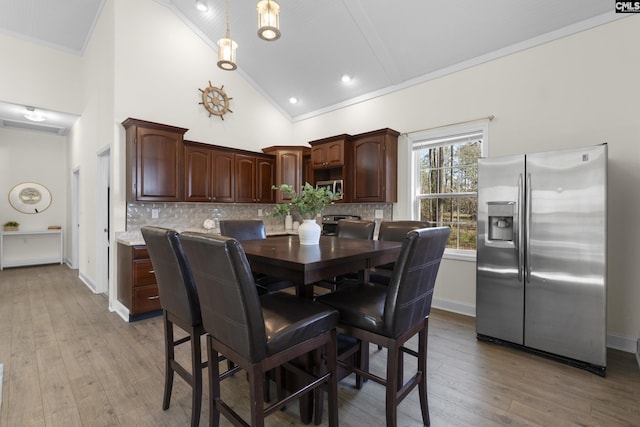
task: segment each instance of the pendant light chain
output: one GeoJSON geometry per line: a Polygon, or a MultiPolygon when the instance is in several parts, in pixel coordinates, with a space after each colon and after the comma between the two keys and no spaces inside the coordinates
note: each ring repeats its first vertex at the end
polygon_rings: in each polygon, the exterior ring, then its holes
{"type": "Polygon", "coordinates": [[[226,38],[230,39],[230,29],[229,25],[230,17],[230,11],[229,13],[230,7],[230,0],[226,0],[226,38]]]}
{"type": "Polygon", "coordinates": [[[219,59],[217,65],[222,69],[229,71],[237,69],[236,60],[236,55],[237,43],[231,39],[230,30],[230,0],[226,0],[226,36],[218,41],[219,55],[219,59]]]}

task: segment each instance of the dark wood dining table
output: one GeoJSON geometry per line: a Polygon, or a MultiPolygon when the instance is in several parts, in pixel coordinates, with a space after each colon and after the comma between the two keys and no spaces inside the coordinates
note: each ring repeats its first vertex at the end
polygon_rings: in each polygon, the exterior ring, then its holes
{"type": "Polygon", "coordinates": [[[322,280],[326,280],[341,275],[355,272],[359,272],[363,281],[367,281],[369,268],[393,262],[398,258],[402,246],[401,242],[341,238],[333,236],[321,236],[318,245],[300,245],[298,236],[288,235],[284,236],[273,236],[266,239],[241,241],[252,271],[292,281],[297,287],[297,292],[299,296],[311,298],[313,294],[313,284],[322,280]]]}
{"type": "MultiPolygon", "coordinates": [[[[242,245],[253,272],[267,274],[271,276],[289,280],[296,284],[298,297],[313,298],[313,284],[319,281],[330,279],[343,274],[358,272],[360,281],[368,281],[368,268],[397,261],[402,244],[398,242],[358,239],[339,238],[334,236],[321,236],[318,245],[300,245],[298,236],[289,235],[285,236],[274,236],[259,240],[243,240],[242,245]]],[[[310,423],[313,416],[313,402],[311,396],[303,396],[300,400],[300,418],[306,424],[310,423]]],[[[309,360],[305,360],[306,366],[313,363],[309,360]]]]}

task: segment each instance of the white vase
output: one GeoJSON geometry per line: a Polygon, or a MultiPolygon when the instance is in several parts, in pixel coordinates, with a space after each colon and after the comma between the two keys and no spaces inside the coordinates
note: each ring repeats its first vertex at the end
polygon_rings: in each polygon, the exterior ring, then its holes
{"type": "Polygon", "coordinates": [[[304,219],[303,223],[298,227],[299,240],[301,245],[318,245],[321,233],[321,227],[317,223],[315,219],[304,219]]]}
{"type": "Polygon", "coordinates": [[[292,215],[286,215],[285,218],[285,230],[291,230],[293,227],[292,215]]]}

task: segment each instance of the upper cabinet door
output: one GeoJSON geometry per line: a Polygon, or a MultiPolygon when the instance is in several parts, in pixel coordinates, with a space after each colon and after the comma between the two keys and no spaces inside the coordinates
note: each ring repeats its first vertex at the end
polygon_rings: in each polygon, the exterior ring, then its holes
{"type": "Polygon", "coordinates": [[[232,152],[217,150],[212,150],[212,165],[213,171],[212,175],[213,179],[212,184],[212,196],[211,201],[216,202],[235,202],[235,156],[232,152]]]}
{"type": "Polygon", "coordinates": [[[256,162],[257,167],[256,184],[255,188],[256,194],[256,202],[261,203],[276,203],[275,191],[272,188],[275,177],[275,159],[271,158],[265,158],[257,157],[256,162]]]}
{"type": "Polygon", "coordinates": [[[255,190],[256,172],[256,158],[253,156],[237,154],[235,155],[236,191],[236,202],[243,203],[254,203],[256,200],[255,190]]]}
{"type": "Polygon", "coordinates": [[[397,202],[397,142],[398,132],[388,129],[381,130],[355,136],[352,147],[353,161],[350,185],[353,202],[384,202],[388,203],[397,202]]]}
{"type": "Polygon", "coordinates": [[[236,154],[236,202],[243,203],[275,203],[275,190],[272,189],[275,173],[275,159],[271,158],[247,155],[243,154],[236,154]]]}
{"type": "Polygon", "coordinates": [[[312,146],[311,151],[311,164],[314,169],[320,169],[340,167],[344,165],[345,161],[345,157],[344,155],[346,135],[341,135],[321,140],[309,142],[312,146]]]}
{"type": "MultiPolygon", "coordinates": [[[[303,157],[310,154],[310,148],[302,146],[273,146],[262,149],[264,153],[275,156],[276,167],[274,183],[277,187],[282,184],[291,184],[296,191],[300,191],[303,184],[303,157]]],[[[292,199],[288,194],[284,194],[280,191],[276,191],[276,203],[283,203],[288,202],[292,199]]]]}
{"type": "MultiPolygon", "coordinates": [[[[278,161],[279,184],[291,184],[295,190],[299,192],[302,185],[302,155],[301,151],[295,150],[281,150],[278,154],[277,163],[278,161]]],[[[278,192],[277,198],[279,203],[287,202],[291,200],[291,195],[278,192]]]]}
{"type": "Polygon", "coordinates": [[[127,119],[122,123],[126,130],[127,142],[127,185],[130,190],[127,201],[182,201],[183,175],[182,169],[183,157],[183,135],[187,129],[179,128],[133,119],[127,119]]]}
{"type": "Polygon", "coordinates": [[[211,200],[212,179],[211,150],[205,147],[185,144],[184,157],[185,155],[185,201],[194,202],[207,202],[211,200]]]}

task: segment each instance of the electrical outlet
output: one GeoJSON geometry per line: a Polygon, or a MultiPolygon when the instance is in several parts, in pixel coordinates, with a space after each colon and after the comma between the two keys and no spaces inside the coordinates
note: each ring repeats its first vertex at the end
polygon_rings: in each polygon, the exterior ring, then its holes
{"type": "Polygon", "coordinates": [[[152,214],[152,219],[158,219],[159,215],[159,209],[155,208],[153,208],[151,212],[152,214]]]}
{"type": "Polygon", "coordinates": [[[383,210],[381,209],[375,209],[374,216],[375,219],[383,219],[384,217],[383,210]]]}
{"type": "Polygon", "coordinates": [[[262,209],[258,209],[258,214],[257,212],[258,217],[262,217],[263,215],[263,211],[262,209]]]}

